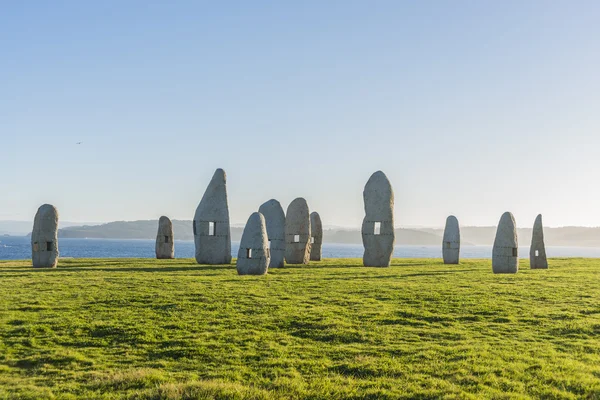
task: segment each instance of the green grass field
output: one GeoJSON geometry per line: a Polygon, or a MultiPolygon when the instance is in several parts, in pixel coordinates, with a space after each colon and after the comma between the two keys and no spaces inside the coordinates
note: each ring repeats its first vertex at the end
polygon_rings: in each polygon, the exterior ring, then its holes
{"type": "Polygon", "coordinates": [[[490,260],[463,261],[462,265],[446,266],[437,260],[394,260],[391,268],[364,268],[357,259],[326,260],[321,263],[270,271],[267,277],[238,277],[234,266],[198,266],[191,260],[93,260],[62,260],[57,270],[33,270],[28,262],[0,261],[0,398],[61,399],[301,399],[500,398],[600,399],[600,260],[552,259],[550,270],[529,270],[526,260],[517,275],[492,275],[490,260]]]}

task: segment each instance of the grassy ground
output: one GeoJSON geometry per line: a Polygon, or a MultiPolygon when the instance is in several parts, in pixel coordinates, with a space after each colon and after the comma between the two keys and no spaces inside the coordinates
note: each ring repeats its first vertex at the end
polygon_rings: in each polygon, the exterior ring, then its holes
{"type": "Polygon", "coordinates": [[[498,398],[600,398],[600,260],[552,259],[550,270],[529,270],[525,264],[517,275],[492,275],[490,261],[465,261],[459,266],[446,266],[435,260],[394,260],[391,269],[361,268],[359,260],[348,259],[271,271],[264,277],[238,277],[234,267],[199,266],[188,260],[63,260],[58,270],[32,270],[28,262],[0,261],[0,398],[169,399],[295,399],[498,398]]]}

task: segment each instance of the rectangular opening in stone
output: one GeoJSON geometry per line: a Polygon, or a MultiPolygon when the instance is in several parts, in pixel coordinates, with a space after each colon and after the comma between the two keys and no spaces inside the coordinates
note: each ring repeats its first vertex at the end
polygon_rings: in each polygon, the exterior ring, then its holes
{"type": "Polygon", "coordinates": [[[380,235],[381,233],[381,222],[374,222],[374,235],[380,235]]]}
{"type": "Polygon", "coordinates": [[[535,257],[539,257],[539,250],[535,250],[535,257]]]}
{"type": "Polygon", "coordinates": [[[247,248],[246,251],[246,257],[247,259],[251,259],[252,257],[252,250],[251,248],[247,248]]]}
{"type": "Polygon", "coordinates": [[[452,248],[451,247],[451,242],[445,242],[445,247],[448,249],[452,248]]]}
{"type": "Polygon", "coordinates": [[[518,255],[518,250],[517,248],[513,248],[512,251],[512,253],[513,257],[517,257],[518,255]]]}
{"type": "Polygon", "coordinates": [[[267,243],[267,249],[270,249],[271,247],[271,239],[269,239],[267,243]]]}
{"type": "Polygon", "coordinates": [[[193,220],[193,235],[195,236],[197,235],[197,231],[196,222],[197,221],[193,220]]]}
{"type": "Polygon", "coordinates": [[[315,237],[311,237],[311,243],[314,244],[315,242],[315,237]]]}
{"type": "Polygon", "coordinates": [[[169,236],[166,236],[165,234],[164,239],[165,243],[169,243],[169,236]]]}
{"type": "Polygon", "coordinates": [[[51,241],[47,242],[46,243],[46,251],[53,251],[53,242],[51,241]]]}
{"type": "Polygon", "coordinates": [[[214,222],[209,222],[209,236],[215,236],[215,229],[216,223],[214,222]]]}
{"type": "Polygon", "coordinates": [[[33,250],[34,252],[38,252],[39,250],[39,246],[38,242],[35,242],[33,245],[33,250]]]}
{"type": "Polygon", "coordinates": [[[294,237],[293,242],[295,243],[299,243],[300,241],[300,235],[294,235],[294,237]]]}

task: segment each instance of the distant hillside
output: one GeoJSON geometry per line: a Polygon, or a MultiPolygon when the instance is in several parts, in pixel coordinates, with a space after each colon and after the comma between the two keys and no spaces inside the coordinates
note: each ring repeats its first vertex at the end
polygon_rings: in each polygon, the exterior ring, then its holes
{"type": "MultiPolygon", "coordinates": [[[[98,225],[91,225],[64,228],[59,230],[59,238],[101,238],[124,239],[155,239],[158,221],[150,220],[140,221],[119,221],[98,225]]],[[[441,235],[414,229],[396,229],[397,243],[407,245],[438,245],[441,241],[441,235]]],[[[339,243],[358,244],[362,243],[360,231],[356,230],[337,230],[331,229],[324,231],[324,241],[330,243],[339,243]]],[[[193,240],[191,221],[173,220],[174,233],[176,240],[193,240]]],[[[231,227],[232,241],[239,241],[243,231],[243,227],[231,227]]]]}

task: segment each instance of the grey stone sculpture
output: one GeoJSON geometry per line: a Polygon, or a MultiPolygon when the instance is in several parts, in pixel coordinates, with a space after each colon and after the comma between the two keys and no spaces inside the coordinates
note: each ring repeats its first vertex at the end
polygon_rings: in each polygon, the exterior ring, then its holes
{"type": "Polygon", "coordinates": [[[458,264],[460,256],[460,230],[458,221],[455,216],[449,216],[446,221],[446,223],[443,238],[443,248],[442,248],[444,264],[458,264]]]}
{"type": "Polygon", "coordinates": [[[193,228],[195,247],[195,257],[198,264],[231,264],[231,237],[226,185],[226,173],[221,169],[217,169],[214,174],[197,208],[193,221],[193,228]]]}
{"type": "Polygon", "coordinates": [[[264,216],[258,212],[254,212],[249,218],[243,232],[238,253],[237,262],[237,271],[239,275],[264,275],[267,273],[270,259],[267,230],[264,216]]]}
{"type": "Polygon", "coordinates": [[[278,200],[271,199],[260,206],[259,211],[264,217],[266,225],[267,233],[270,246],[270,261],[269,268],[280,268],[284,266],[285,250],[285,214],[278,200]]]}
{"type": "Polygon", "coordinates": [[[362,225],[362,237],[364,248],[363,262],[364,266],[383,267],[387,267],[390,265],[395,243],[394,220],[394,195],[392,187],[386,175],[381,171],[377,171],[371,176],[366,185],[363,192],[365,215],[362,225]]]}
{"type": "Polygon", "coordinates": [[[174,259],[174,238],[172,222],[169,218],[165,216],[161,216],[159,220],[155,249],[156,257],[158,259],[174,259]]]}
{"type": "Polygon", "coordinates": [[[502,215],[498,225],[492,253],[492,267],[494,273],[517,273],[519,264],[518,251],[518,242],[516,226],[514,218],[510,212],[507,212],[502,215]]]}
{"type": "Polygon", "coordinates": [[[530,265],[531,269],[548,269],[548,265],[546,253],[545,248],[543,228],[542,220],[542,216],[540,213],[535,220],[532,235],[532,240],[530,250],[530,265]]]}
{"type": "Polygon", "coordinates": [[[308,205],[304,198],[297,198],[290,203],[287,210],[285,224],[285,261],[289,264],[308,264],[310,259],[310,239],[311,235],[310,216],[308,205]]]}
{"type": "Polygon", "coordinates": [[[310,215],[311,242],[310,255],[310,261],[321,261],[322,255],[322,249],[323,231],[322,224],[320,216],[317,212],[312,212],[310,215]]]}
{"type": "Polygon", "coordinates": [[[38,210],[35,216],[33,228],[31,236],[32,254],[32,263],[34,268],[55,268],[59,257],[58,244],[58,221],[59,217],[57,209],[53,206],[48,204],[43,204],[38,210]]]}

